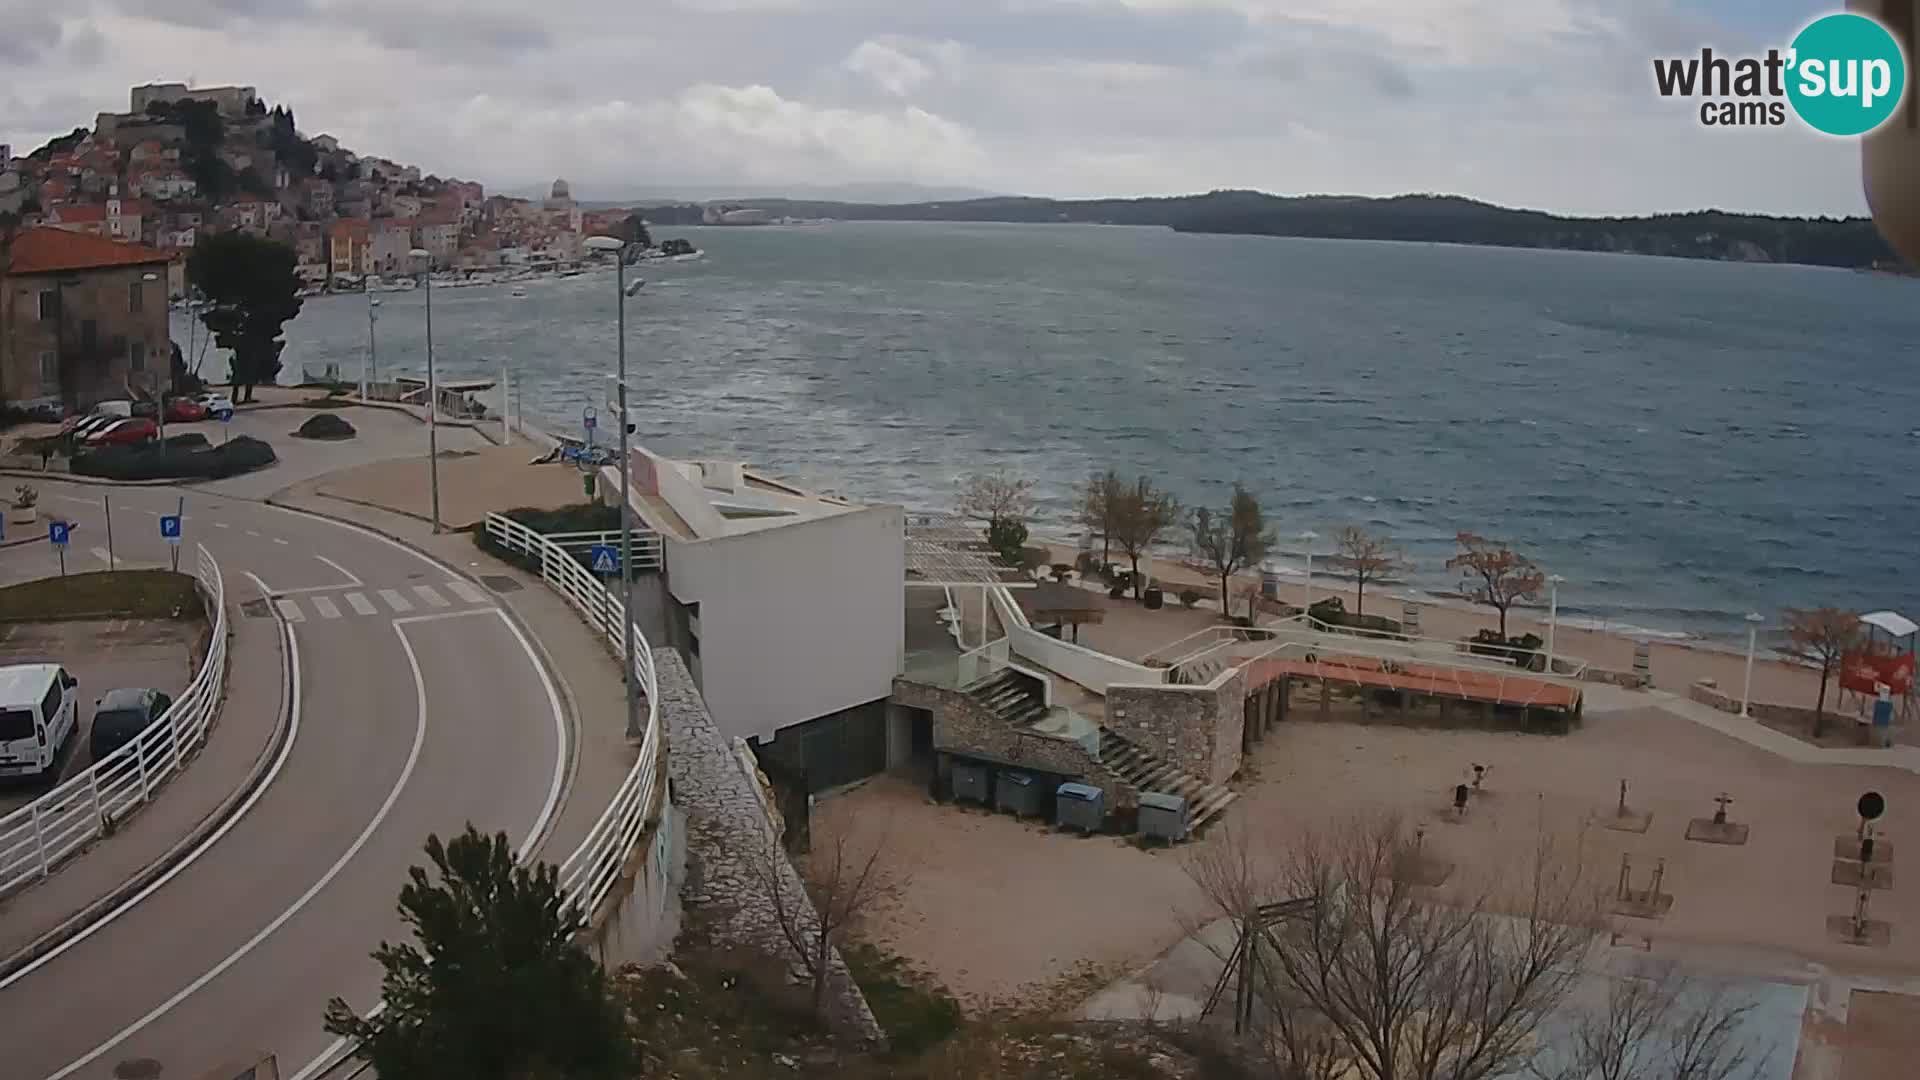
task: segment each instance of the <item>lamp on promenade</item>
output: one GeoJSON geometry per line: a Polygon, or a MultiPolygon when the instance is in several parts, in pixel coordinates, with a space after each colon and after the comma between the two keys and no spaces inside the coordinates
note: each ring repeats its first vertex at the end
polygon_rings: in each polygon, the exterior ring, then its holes
{"type": "Polygon", "coordinates": [[[1550,618],[1546,643],[1546,674],[1553,675],[1555,654],[1555,641],[1557,626],[1557,586],[1566,580],[1562,575],[1554,574],[1548,577],[1550,592],[1550,618]]]}
{"type": "Polygon", "coordinates": [[[369,347],[361,362],[360,397],[363,402],[368,399],[370,376],[377,380],[377,347],[375,333],[375,324],[377,320],[377,310],[382,302],[368,289],[368,303],[369,347]]]}
{"type": "Polygon", "coordinates": [[[427,359],[427,394],[432,531],[436,534],[442,532],[437,467],[437,385],[435,374],[431,314],[432,268],[430,251],[415,247],[409,253],[410,257],[424,265],[426,337],[427,359]]]}
{"type": "Polygon", "coordinates": [[[1305,546],[1305,602],[1302,610],[1310,609],[1312,605],[1312,584],[1313,544],[1318,538],[1318,534],[1309,530],[1299,534],[1305,546]]]}
{"type": "Polygon", "coordinates": [[[624,679],[626,687],[626,734],[629,739],[644,738],[644,731],[638,719],[635,679],[632,600],[633,594],[631,506],[630,495],[629,419],[627,395],[624,304],[644,286],[644,279],[637,279],[630,288],[624,278],[626,243],[610,235],[586,238],[585,246],[593,251],[613,253],[616,264],[617,390],[616,407],[620,446],[619,454],[621,555],[624,679]]]}
{"type": "Polygon", "coordinates": [[[1749,708],[1750,704],[1752,675],[1758,628],[1764,621],[1763,617],[1757,613],[1750,613],[1744,617],[1749,629],[1743,686],[1741,714],[1742,718],[1750,718],[1749,708]]]}

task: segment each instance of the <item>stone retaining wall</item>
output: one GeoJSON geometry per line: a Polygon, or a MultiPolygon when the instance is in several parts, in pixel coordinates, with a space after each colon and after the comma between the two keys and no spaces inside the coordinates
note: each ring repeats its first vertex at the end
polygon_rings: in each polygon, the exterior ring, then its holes
{"type": "Polygon", "coordinates": [[[1076,741],[1023,732],[1009,726],[967,694],[896,677],[892,699],[894,704],[925,710],[931,715],[934,749],[964,756],[980,756],[1078,780],[1103,789],[1109,811],[1137,804],[1137,791],[1110,771],[1076,741]]]}
{"type": "MultiPolygon", "coordinates": [[[[1748,714],[1755,719],[1782,724],[1812,726],[1817,718],[1814,709],[1753,701],[1749,703],[1748,714]]],[[[1688,692],[1691,700],[1731,714],[1740,715],[1741,705],[1739,698],[1723,693],[1712,682],[1702,681],[1691,684],[1688,692]]],[[[1829,711],[1826,715],[1828,725],[1854,723],[1853,718],[1829,711]]]]}
{"type": "Polygon", "coordinates": [[[1234,667],[1204,685],[1112,685],[1107,688],[1105,725],[1151,754],[1194,777],[1217,785],[1229,782],[1240,769],[1244,741],[1246,685],[1245,669],[1234,667]]]}
{"type": "Polygon", "coordinates": [[[1644,689],[1650,682],[1646,676],[1631,672],[1614,671],[1589,667],[1581,673],[1580,680],[1608,684],[1631,689],[1644,689]]]}
{"type": "MultiPolygon", "coordinates": [[[[682,898],[687,908],[712,916],[716,939],[797,965],[799,961],[781,930],[761,867],[771,865],[780,880],[780,895],[799,899],[802,921],[818,926],[799,874],[783,851],[755,782],[743,766],[735,746],[719,733],[679,653],[664,647],[653,650],[659,700],[671,749],[668,758],[674,804],[685,814],[689,873],[682,898]]],[[[837,949],[833,951],[827,983],[827,1024],[839,1036],[884,1046],[885,1036],[837,949]]]]}

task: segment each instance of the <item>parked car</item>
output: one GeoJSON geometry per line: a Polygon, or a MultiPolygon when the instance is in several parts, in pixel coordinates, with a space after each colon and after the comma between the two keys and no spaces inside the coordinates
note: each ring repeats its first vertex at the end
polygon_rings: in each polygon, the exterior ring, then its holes
{"type": "Polygon", "coordinates": [[[57,402],[41,402],[28,406],[27,412],[30,418],[36,421],[53,423],[62,422],[66,414],[65,408],[61,403],[57,402]]]}
{"type": "Polygon", "coordinates": [[[150,418],[158,416],[159,411],[159,404],[151,399],[143,399],[132,402],[131,407],[131,416],[150,418]]]}
{"type": "Polygon", "coordinates": [[[209,413],[208,408],[196,400],[183,397],[176,397],[167,401],[165,418],[168,423],[194,422],[205,420],[209,413]]]}
{"type": "Polygon", "coordinates": [[[131,400],[120,399],[97,402],[92,411],[97,414],[126,418],[134,415],[134,406],[131,400]]]}
{"type": "Polygon", "coordinates": [[[230,419],[234,411],[234,406],[231,400],[225,394],[213,393],[204,393],[194,400],[205,409],[209,417],[214,420],[225,421],[230,419]]]}
{"type": "Polygon", "coordinates": [[[150,688],[123,688],[109,691],[96,702],[89,742],[93,762],[99,762],[137,737],[162,717],[172,703],[168,695],[150,688]]]}
{"type": "Polygon", "coordinates": [[[102,427],[94,429],[80,438],[88,446],[126,445],[149,441],[157,436],[157,425],[152,419],[136,417],[116,420],[102,427]]]}
{"type": "Polygon", "coordinates": [[[63,424],[62,433],[70,435],[77,441],[82,441],[88,436],[111,424],[123,419],[109,414],[91,413],[86,415],[70,418],[63,424]]]}

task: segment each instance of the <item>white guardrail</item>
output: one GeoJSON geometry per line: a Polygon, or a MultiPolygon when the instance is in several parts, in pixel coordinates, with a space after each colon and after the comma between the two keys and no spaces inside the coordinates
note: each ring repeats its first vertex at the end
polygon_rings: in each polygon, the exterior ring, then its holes
{"type": "MultiPolygon", "coordinates": [[[[560,866],[560,884],[573,908],[583,918],[591,918],[609,894],[646,827],[657,783],[663,746],[653,655],[644,635],[634,627],[634,673],[646,698],[647,722],[638,760],[585,838],[560,866]]],[[[623,646],[621,630],[622,603],[564,547],[502,514],[489,513],[484,524],[488,533],[501,547],[539,559],[542,579],[580,612],[584,619],[610,643],[617,657],[623,646]]]]}
{"type": "Polygon", "coordinates": [[[56,865],[133,814],[200,744],[219,705],[227,655],[227,618],[222,575],[216,562],[203,546],[197,546],[197,587],[213,621],[210,645],[199,671],[162,716],[130,742],[30,803],[0,818],[0,897],[48,875],[56,865]]]}

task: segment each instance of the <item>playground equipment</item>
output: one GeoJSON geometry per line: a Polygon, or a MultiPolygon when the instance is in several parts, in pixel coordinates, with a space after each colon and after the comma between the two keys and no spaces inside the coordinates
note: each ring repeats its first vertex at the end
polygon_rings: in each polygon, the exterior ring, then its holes
{"type": "Polygon", "coordinates": [[[1664,891],[1665,858],[1657,859],[1645,889],[1633,889],[1631,856],[1623,852],[1612,910],[1617,914],[1637,918],[1659,918],[1668,912],[1673,904],[1673,895],[1664,891]]]}
{"type": "Polygon", "coordinates": [[[1916,641],[1920,639],[1920,625],[1894,611],[1877,611],[1858,617],[1866,632],[1861,644],[1843,654],[1839,675],[1840,691],[1839,712],[1870,718],[1876,726],[1884,727],[1896,721],[1905,725],[1920,705],[1915,693],[1916,641]],[[1892,704],[1890,714],[1882,715],[1874,709],[1883,696],[1892,704]]]}
{"type": "Polygon", "coordinates": [[[1686,832],[1686,839],[1701,842],[1734,845],[1746,844],[1749,833],[1749,826],[1729,820],[1728,808],[1734,800],[1728,793],[1722,792],[1713,799],[1718,806],[1711,819],[1698,818],[1692,819],[1686,832]]]}

